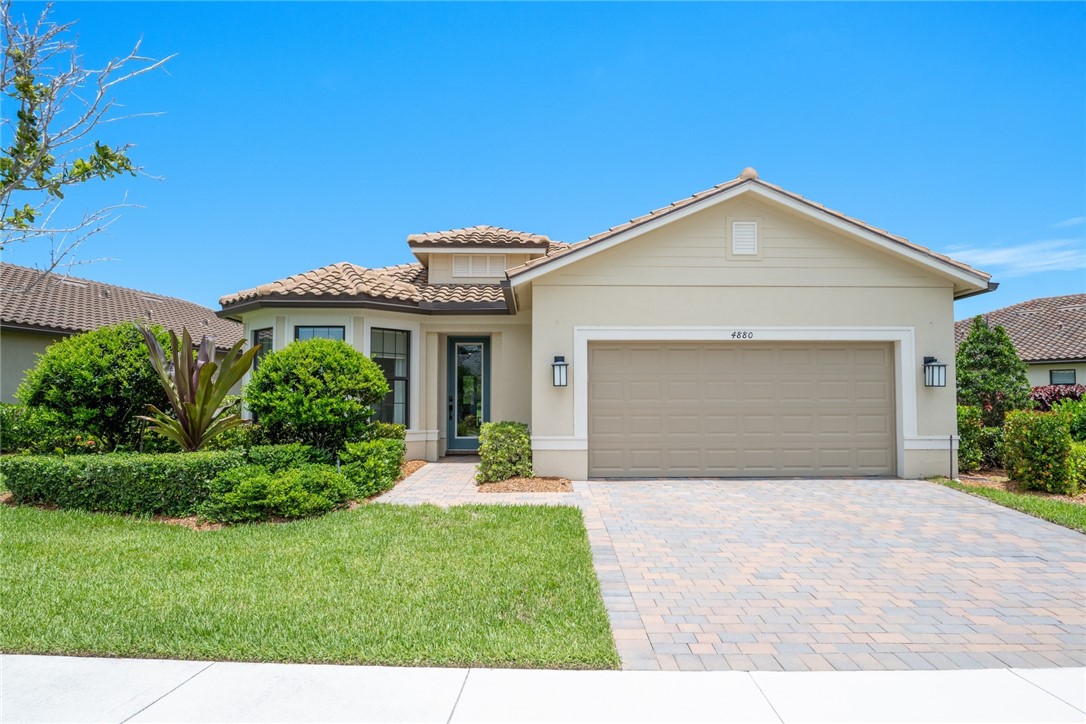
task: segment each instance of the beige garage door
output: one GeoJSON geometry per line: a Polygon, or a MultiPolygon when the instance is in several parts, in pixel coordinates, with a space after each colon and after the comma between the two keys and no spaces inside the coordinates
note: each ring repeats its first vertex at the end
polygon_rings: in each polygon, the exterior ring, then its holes
{"type": "Polygon", "coordinates": [[[893,355],[892,345],[877,343],[668,343],[596,343],[589,346],[589,474],[593,477],[774,477],[860,475],[892,475],[895,469],[893,355]]]}

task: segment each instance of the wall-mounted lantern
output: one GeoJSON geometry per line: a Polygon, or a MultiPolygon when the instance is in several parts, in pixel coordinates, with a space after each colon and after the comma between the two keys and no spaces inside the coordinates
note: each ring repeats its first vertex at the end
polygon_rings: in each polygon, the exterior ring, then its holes
{"type": "Polygon", "coordinates": [[[946,387],[946,369],[947,365],[938,361],[935,357],[924,357],[924,378],[926,387],[946,387]]]}
{"type": "Polygon", "coordinates": [[[568,364],[565,360],[565,356],[555,356],[552,365],[553,387],[566,387],[568,378],[568,364]]]}

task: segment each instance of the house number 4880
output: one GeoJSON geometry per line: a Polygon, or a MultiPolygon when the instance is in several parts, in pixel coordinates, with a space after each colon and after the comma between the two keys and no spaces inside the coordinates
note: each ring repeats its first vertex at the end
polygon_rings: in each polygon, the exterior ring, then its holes
{"type": "Polygon", "coordinates": [[[731,333],[731,338],[736,339],[754,339],[754,333],[749,331],[735,331],[731,333]]]}

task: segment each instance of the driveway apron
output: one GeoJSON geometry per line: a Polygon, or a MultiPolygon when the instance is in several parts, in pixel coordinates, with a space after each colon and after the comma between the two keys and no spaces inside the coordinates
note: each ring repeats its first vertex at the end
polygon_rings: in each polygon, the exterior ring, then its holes
{"type": "Polygon", "coordinates": [[[1086,536],[930,482],[890,480],[692,480],[575,482],[573,494],[480,494],[472,485],[473,464],[464,462],[430,464],[380,499],[387,502],[452,504],[531,503],[578,505],[584,513],[594,561],[624,669],[779,671],[1022,668],[1086,666],[1086,536]]]}

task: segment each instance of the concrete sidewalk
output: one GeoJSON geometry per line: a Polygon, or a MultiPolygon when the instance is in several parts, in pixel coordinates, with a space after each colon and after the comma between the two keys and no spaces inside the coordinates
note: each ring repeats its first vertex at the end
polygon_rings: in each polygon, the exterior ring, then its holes
{"type": "Polygon", "coordinates": [[[0,657],[0,719],[4,722],[400,722],[832,722],[1083,722],[1086,718],[1086,668],[929,671],[793,672],[687,672],[500,670],[231,663],[6,655],[0,657]]]}

